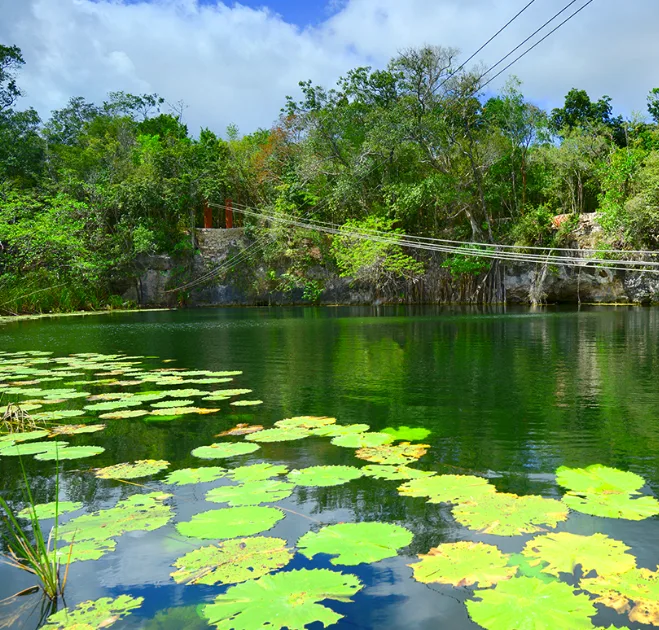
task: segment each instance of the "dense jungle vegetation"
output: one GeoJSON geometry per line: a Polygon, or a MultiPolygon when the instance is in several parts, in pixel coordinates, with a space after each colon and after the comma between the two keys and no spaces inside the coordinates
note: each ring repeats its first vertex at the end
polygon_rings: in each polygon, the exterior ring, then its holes
{"type": "MultiPolygon", "coordinates": [[[[78,95],[44,121],[34,109],[20,109],[20,67],[25,63],[17,46],[0,46],[0,310],[9,313],[121,306],[121,294],[140,254],[167,253],[189,260],[193,251],[191,228],[201,226],[203,201],[222,204],[227,197],[247,206],[345,225],[350,229],[366,227],[418,235],[483,242],[550,245],[565,240],[580,213],[599,211],[605,236],[601,246],[654,249],[659,247],[659,88],[648,94],[648,117],[616,117],[609,96],[594,100],[582,89],[571,89],[562,108],[545,111],[524,99],[519,82],[512,78],[496,96],[484,91],[478,69],[460,69],[457,50],[436,47],[408,50],[393,58],[386,69],[357,68],[347,73],[332,90],[303,81],[301,100],[288,99],[273,127],[243,135],[232,125],[221,138],[213,129],[189,130],[183,121],[184,104],[169,105],[157,94],[110,93],[104,103],[90,103],[78,95]],[[556,230],[551,217],[564,213],[573,217],[556,230]]],[[[252,217],[243,222],[259,240],[253,258],[280,263],[271,273],[273,288],[305,287],[305,296],[313,300],[321,289],[305,276],[309,268],[325,261],[345,275],[375,281],[414,277],[423,272],[423,257],[382,244],[362,243],[282,227],[270,230],[252,217]]],[[[456,274],[481,272],[484,262],[455,256],[444,261],[456,274]]]]}

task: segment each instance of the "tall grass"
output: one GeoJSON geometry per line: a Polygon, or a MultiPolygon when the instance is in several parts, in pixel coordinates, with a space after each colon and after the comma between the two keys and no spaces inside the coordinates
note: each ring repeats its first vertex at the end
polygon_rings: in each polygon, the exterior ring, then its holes
{"type": "Polygon", "coordinates": [[[58,555],[59,506],[59,470],[56,471],[55,508],[55,524],[46,538],[43,533],[37,514],[36,506],[22,461],[21,462],[29,514],[29,526],[23,525],[6,500],[0,496],[0,506],[3,510],[2,521],[4,526],[2,534],[7,550],[2,560],[4,563],[32,574],[38,579],[38,585],[48,599],[55,604],[63,596],[66,585],[73,543],[70,544],[66,561],[62,566],[58,555]]]}

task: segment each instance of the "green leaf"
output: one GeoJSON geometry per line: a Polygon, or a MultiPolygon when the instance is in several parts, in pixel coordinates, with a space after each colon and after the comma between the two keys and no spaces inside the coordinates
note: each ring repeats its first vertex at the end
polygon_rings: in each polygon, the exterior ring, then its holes
{"type": "Polygon", "coordinates": [[[64,543],[59,545],[55,557],[64,565],[69,562],[97,560],[109,553],[114,551],[116,547],[116,541],[113,539],[105,540],[90,540],[71,543],[64,543]]]}
{"type": "Polygon", "coordinates": [[[416,580],[423,583],[438,583],[460,587],[470,587],[476,584],[481,588],[489,587],[501,581],[511,579],[517,572],[517,568],[508,565],[509,557],[500,551],[498,547],[480,542],[463,542],[443,544],[431,549],[428,553],[419,555],[421,561],[411,565],[416,580]]]}
{"type": "Polygon", "coordinates": [[[350,425],[337,425],[323,426],[311,430],[310,432],[314,435],[324,437],[336,437],[346,435],[351,435],[357,433],[362,433],[369,430],[371,426],[364,424],[352,424],[350,425]]]}
{"type": "Polygon", "coordinates": [[[10,443],[0,448],[0,456],[20,456],[40,454],[55,451],[63,452],[63,450],[69,446],[68,442],[60,441],[49,441],[47,442],[35,442],[16,444],[15,445],[10,443]]]}
{"type": "Polygon", "coordinates": [[[57,411],[40,412],[32,415],[32,418],[39,421],[54,421],[76,417],[84,415],[84,411],[80,410],[61,410],[57,411]]]}
{"type": "Polygon", "coordinates": [[[563,501],[570,509],[587,514],[600,517],[617,518],[638,521],[659,514],[659,502],[654,497],[646,496],[639,496],[635,498],[626,494],[604,494],[588,493],[581,495],[569,492],[563,496],[563,501]]]}
{"type": "Polygon", "coordinates": [[[284,518],[284,513],[278,508],[257,506],[255,507],[240,507],[211,510],[194,515],[190,521],[178,523],[176,529],[184,536],[203,539],[227,539],[251,535],[263,532],[271,528],[279,521],[284,518]]]}
{"type": "Polygon", "coordinates": [[[51,450],[44,452],[35,455],[35,459],[42,461],[71,460],[81,459],[91,457],[103,453],[106,448],[93,446],[68,446],[68,447],[54,451],[56,450],[51,450]]]}
{"type": "Polygon", "coordinates": [[[214,408],[205,408],[193,407],[176,407],[164,409],[156,409],[151,412],[151,415],[156,416],[176,416],[194,414],[205,415],[215,413],[221,410],[214,408]]]}
{"type": "Polygon", "coordinates": [[[244,438],[247,440],[261,443],[274,442],[293,441],[302,439],[307,437],[311,434],[307,430],[301,429],[296,429],[274,428],[264,430],[249,434],[244,438]]]}
{"type": "Polygon", "coordinates": [[[218,583],[231,584],[259,578],[288,564],[294,555],[286,546],[286,541],[280,538],[260,537],[252,537],[228,541],[215,545],[203,547],[190,552],[175,561],[174,566],[178,570],[170,574],[176,583],[213,585],[218,583]]]}
{"type": "MultiPolygon", "coordinates": [[[[62,515],[65,514],[82,509],[83,504],[78,502],[60,501],[34,505],[36,515],[39,520],[55,518],[56,514],[62,515]]],[[[33,514],[32,507],[27,507],[16,514],[21,518],[31,518],[33,514]]]]}
{"type": "Polygon", "coordinates": [[[365,447],[375,447],[391,443],[394,438],[388,434],[373,432],[366,432],[362,433],[356,433],[348,435],[334,437],[331,441],[333,445],[342,447],[359,449],[365,447]]]}
{"type": "Polygon", "coordinates": [[[49,432],[45,430],[32,430],[34,431],[12,433],[4,435],[0,437],[0,449],[9,444],[26,442],[31,440],[40,439],[49,435],[49,432]]]}
{"type": "Polygon", "coordinates": [[[106,540],[133,531],[153,531],[167,524],[173,518],[173,510],[163,502],[172,495],[159,492],[155,492],[147,494],[137,494],[118,502],[115,507],[80,516],[59,527],[59,535],[64,540],[74,540],[78,542],[89,540],[106,540]]]}
{"type": "Polygon", "coordinates": [[[95,630],[109,627],[141,606],[144,600],[142,597],[134,598],[128,595],[121,595],[115,599],[103,598],[93,601],[87,601],[80,604],[73,609],[65,608],[50,616],[41,630],[95,630]]]}
{"type": "Polygon", "coordinates": [[[84,409],[91,411],[113,411],[119,409],[124,409],[124,408],[140,406],[143,401],[136,400],[132,397],[111,401],[100,402],[85,406],[84,409]]]}
{"type": "Polygon", "coordinates": [[[234,406],[254,406],[263,404],[263,400],[239,400],[229,403],[234,406]]]}
{"type": "Polygon", "coordinates": [[[364,475],[373,477],[378,479],[393,480],[397,480],[418,479],[433,476],[437,473],[430,471],[425,471],[412,468],[407,466],[379,465],[370,464],[362,467],[361,469],[364,475]]]}
{"type": "Polygon", "coordinates": [[[339,485],[360,477],[364,474],[357,468],[349,466],[340,466],[314,466],[291,471],[288,476],[289,480],[295,484],[300,486],[319,487],[325,487],[339,485]]]}
{"type": "Polygon", "coordinates": [[[417,460],[421,457],[426,454],[429,445],[423,444],[410,445],[409,443],[403,443],[396,445],[385,445],[373,447],[367,447],[361,448],[356,451],[355,456],[361,459],[374,463],[399,466],[408,464],[417,460]]]}
{"type": "Polygon", "coordinates": [[[133,463],[123,463],[103,468],[96,469],[95,474],[97,478],[106,479],[116,479],[120,480],[127,479],[133,479],[153,475],[169,467],[169,462],[162,460],[139,460],[133,463]]]}
{"type": "Polygon", "coordinates": [[[302,630],[313,623],[320,622],[325,628],[344,617],[318,602],[330,599],[350,603],[350,597],[363,587],[357,577],[323,569],[311,570],[302,569],[294,571],[269,575],[231,587],[223,594],[218,596],[213,604],[203,606],[202,615],[210,624],[221,630],[261,630],[266,627],[272,630],[302,630]]]}
{"type": "Polygon", "coordinates": [[[227,503],[231,506],[240,506],[257,505],[261,503],[276,502],[284,499],[290,496],[295,486],[294,484],[282,481],[268,480],[254,481],[234,486],[223,486],[210,490],[204,498],[208,501],[218,503],[227,503]]]}
{"type": "Polygon", "coordinates": [[[636,492],[645,485],[645,480],[638,475],[598,464],[594,464],[585,468],[577,468],[573,469],[563,466],[558,468],[556,472],[558,484],[573,492],[580,493],[629,493],[636,492]]]}
{"type": "Polygon", "coordinates": [[[482,494],[472,502],[463,503],[453,507],[453,515],[461,525],[484,533],[505,536],[513,536],[525,533],[532,533],[543,531],[548,527],[555,527],[557,523],[567,519],[568,512],[564,505],[559,501],[532,495],[528,496],[520,496],[504,493],[482,494]]]}
{"type": "MultiPolygon", "coordinates": [[[[252,393],[252,389],[226,389],[222,390],[216,390],[211,393],[211,396],[215,396],[230,397],[238,395],[242,395],[252,393]]],[[[207,394],[210,392],[204,392],[207,394]]]]}
{"type": "Polygon", "coordinates": [[[288,473],[288,468],[283,465],[275,465],[267,463],[248,465],[232,469],[226,475],[237,482],[249,482],[266,480],[278,475],[282,475],[288,473]]]}
{"type": "Polygon", "coordinates": [[[63,436],[83,434],[92,433],[104,430],[107,426],[103,424],[97,424],[95,425],[60,425],[55,427],[51,427],[49,433],[50,437],[59,436],[63,436]]]}
{"type": "Polygon", "coordinates": [[[185,406],[193,405],[195,401],[191,399],[185,400],[177,399],[169,400],[153,403],[152,402],[151,407],[158,409],[167,409],[181,407],[187,407],[185,406]]]}
{"type": "Polygon", "coordinates": [[[175,485],[185,485],[211,482],[223,477],[227,474],[227,470],[221,467],[206,467],[204,468],[192,468],[182,469],[172,472],[165,479],[163,483],[175,485]]]}
{"type": "Polygon", "coordinates": [[[300,552],[309,559],[320,553],[332,555],[337,557],[331,559],[331,564],[352,565],[376,562],[383,559],[396,556],[399,549],[407,546],[412,542],[413,534],[405,528],[397,525],[375,522],[363,522],[361,523],[342,523],[325,527],[316,532],[309,532],[299,539],[297,545],[300,552]]]}
{"type": "Polygon", "coordinates": [[[573,587],[561,582],[555,581],[547,583],[534,578],[519,577],[499,583],[494,589],[479,591],[475,594],[481,599],[477,601],[466,601],[467,609],[472,620],[487,630],[509,630],[513,629],[546,630],[568,629],[573,630],[590,630],[594,628],[590,618],[598,612],[586,594],[575,594],[573,587]]]}
{"type": "Polygon", "coordinates": [[[204,459],[213,459],[234,457],[240,455],[252,453],[260,448],[257,444],[253,444],[245,442],[222,442],[196,448],[191,452],[192,456],[204,459]]]}
{"type": "Polygon", "coordinates": [[[411,442],[424,440],[432,433],[428,429],[422,428],[413,428],[405,426],[395,428],[390,427],[382,430],[382,432],[391,435],[397,441],[406,441],[411,442]]]}
{"type": "Polygon", "coordinates": [[[398,491],[401,496],[422,497],[428,497],[428,503],[457,503],[467,501],[477,501],[481,496],[495,493],[495,488],[484,478],[466,475],[441,475],[413,480],[399,486],[398,491]]]}
{"type": "Polygon", "coordinates": [[[160,392],[162,395],[177,398],[185,398],[201,396],[206,396],[212,392],[205,390],[200,390],[198,389],[191,388],[187,389],[182,389],[164,390],[160,392]]]}
{"type": "Polygon", "coordinates": [[[581,565],[583,574],[586,575],[594,569],[600,576],[626,572],[636,566],[636,559],[633,555],[626,553],[630,548],[620,541],[612,539],[602,533],[596,533],[589,536],[577,535],[565,532],[559,532],[536,537],[527,543],[522,554],[532,559],[543,561],[547,564],[541,571],[557,576],[562,572],[572,574],[577,566],[581,565]]]}
{"type": "Polygon", "coordinates": [[[536,578],[546,583],[557,580],[557,578],[543,572],[548,563],[536,560],[530,561],[529,558],[519,553],[509,555],[508,565],[516,568],[518,576],[536,578]]]}
{"type": "Polygon", "coordinates": [[[142,417],[147,415],[151,412],[145,410],[139,409],[141,410],[128,410],[112,412],[99,415],[99,418],[102,419],[115,420],[142,417]]]}
{"type": "Polygon", "coordinates": [[[275,426],[286,429],[304,429],[308,431],[336,424],[336,418],[326,417],[304,416],[299,416],[297,417],[288,418],[275,422],[275,426]]]}

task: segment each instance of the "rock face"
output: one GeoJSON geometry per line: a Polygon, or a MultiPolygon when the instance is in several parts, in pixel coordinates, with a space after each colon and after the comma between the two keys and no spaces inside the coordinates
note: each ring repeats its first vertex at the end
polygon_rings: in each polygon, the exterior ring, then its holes
{"type": "MultiPolygon", "coordinates": [[[[270,305],[305,304],[300,288],[286,293],[265,290],[268,268],[243,263],[249,258],[242,253],[252,244],[241,227],[228,230],[200,229],[195,232],[199,251],[191,263],[176,261],[167,256],[147,256],[140,259],[137,284],[122,296],[143,306],[173,306],[180,304],[195,306],[270,305]],[[205,282],[190,289],[185,288],[187,281],[207,277],[205,282]],[[167,291],[178,286],[184,287],[178,291],[167,291]],[[231,275],[224,273],[231,265],[231,275]]],[[[607,270],[588,266],[579,267],[507,264],[502,266],[503,294],[507,303],[659,303],[659,274],[607,270]]],[[[324,289],[318,301],[322,304],[379,304],[387,302],[411,303],[485,302],[494,300],[483,288],[485,279],[471,277],[455,279],[440,265],[441,259],[427,262],[427,273],[419,282],[402,287],[399,295],[393,299],[380,297],[374,287],[354,285],[350,280],[322,267],[310,271],[311,275],[322,283],[324,289]]],[[[575,247],[592,247],[599,227],[593,217],[585,215],[575,231],[575,247]]]]}

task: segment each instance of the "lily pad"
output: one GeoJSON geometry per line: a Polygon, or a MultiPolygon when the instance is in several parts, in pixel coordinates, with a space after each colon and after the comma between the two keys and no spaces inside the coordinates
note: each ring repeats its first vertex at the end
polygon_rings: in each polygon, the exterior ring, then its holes
{"type": "Polygon", "coordinates": [[[165,479],[163,483],[175,485],[185,485],[203,483],[214,481],[225,476],[228,471],[221,467],[206,467],[204,468],[192,468],[182,469],[172,472],[165,479]]]}
{"type": "Polygon", "coordinates": [[[254,481],[234,486],[223,486],[210,490],[205,497],[207,501],[218,503],[227,503],[231,506],[247,506],[279,501],[285,499],[291,495],[295,485],[289,482],[270,480],[263,480],[261,481],[254,481]]]}
{"type": "Polygon", "coordinates": [[[271,429],[268,429],[247,435],[245,439],[251,441],[263,443],[273,442],[296,441],[307,437],[311,434],[306,430],[293,428],[289,429],[283,428],[275,428],[271,429]]]}
{"type": "Polygon", "coordinates": [[[58,441],[50,441],[46,442],[33,442],[16,444],[8,443],[0,448],[0,456],[18,456],[42,454],[52,451],[57,451],[61,452],[68,447],[68,442],[58,441]]]}
{"type": "Polygon", "coordinates": [[[330,599],[350,603],[350,597],[361,589],[362,585],[357,577],[323,569],[310,570],[302,569],[294,571],[267,575],[257,580],[248,581],[229,588],[226,593],[218,596],[213,603],[203,606],[201,615],[219,630],[258,630],[266,627],[272,630],[302,630],[313,623],[320,622],[325,628],[339,621],[343,616],[318,602],[330,599]]]}
{"type": "Polygon", "coordinates": [[[112,401],[104,401],[85,406],[84,409],[90,411],[114,411],[114,410],[140,406],[142,402],[131,397],[112,401]]]}
{"type": "Polygon", "coordinates": [[[251,425],[244,423],[239,423],[233,428],[220,433],[214,437],[236,436],[247,435],[258,432],[264,430],[264,427],[260,425],[251,425]]]}
{"type": "Polygon", "coordinates": [[[97,424],[95,425],[61,425],[50,428],[49,433],[51,437],[55,436],[64,435],[64,436],[81,434],[92,433],[104,430],[107,426],[103,424],[97,424]]]}
{"type": "Polygon", "coordinates": [[[354,467],[337,465],[335,466],[313,466],[301,469],[291,471],[288,476],[289,480],[295,484],[300,486],[317,487],[324,487],[340,485],[363,476],[362,470],[354,467]]]}
{"type": "Polygon", "coordinates": [[[372,522],[342,523],[325,527],[316,532],[309,532],[298,540],[297,547],[302,554],[309,558],[321,553],[336,556],[329,561],[335,565],[357,565],[363,563],[373,563],[389,557],[394,557],[398,554],[398,550],[409,545],[413,538],[413,533],[401,526],[386,523],[372,522]]]}
{"type": "MultiPolygon", "coordinates": [[[[223,390],[216,390],[210,393],[212,397],[217,396],[226,397],[230,397],[238,395],[242,395],[252,393],[252,389],[225,389],[223,390]]],[[[207,394],[210,392],[204,392],[207,394]]]]}
{"type": "Polygon", "coordinates": [[[535,630],[554,630],[567,627],[571,630],[594,630],[591,618],[598,612],[586,594],[575,594],[573,587],[559,581],[545,582],[534,578],[520,577],[498,583],[494,589],[477,591],[478,601],[466,601],[467,609],[472,620],[488,630],[510,630],[514,628],[527,628],[535,630]]]}
{"type": "Polygon", "coordinates": [[[171,574],[176,583],[213,585],[218,583],[225,584],[233,584],[259,578],[287,565],[293,557],[293,553],[286,547],[286,541],[280,538],[260,537],[253,537],[227,541],[218,544],[197,549],[177,559],[174,565],[178,570],[171,574]]]}
{"type": "MultiPolygon", "coordinates": [[[[83,505],[82,503],[77,502],[59,501],[61,502],[53,502],[35,505],[34,510],[36,513],[36,517],[40,520],[55,518],[56,514],[62,515],[82,509],[83,505]]],[[[21,518],[31,518],[34,512],[30,506],[18,512],[18,516],[21,518]]]]}
{"type": "Polygon", "coordinates": [[[253,464],[231,469],[227,474],[230,478],[237,482],[246,482],[261,481],[269,479],[278,475],[282,475],[288,473],[288,468],[284,465],[275,465],[268,463],[262,463],[258,464],[253,464]]]}
{"type": "Polygon", "coordinates": [[[174,400],[169,400],[158,402],[151,404],[151,407],[158,409],[168,409],[180,407],[185,407],[191,405],[193,405],[195,401],[191,399],[187,400],[173,399],[174,400]]]}
{"type": "Polygon", "coordinates": [[[120,480],[127,479],[132,479],[149,476],[156,474],[170,466],[169,462],[162,460],[139,460],[133,463],[123,463],[95,470],[95,477],[103,479],[116,479],[120,480]]]}
{"type": "Polygon", "coordinates": [[[431,549],[428,554],[418,555],[421,561],[411,565],[416,580],[423,583],[437,583],[461,587],[470,587],[476,585],[481,588],[489,587],[499,582],[513,578],[517,572],[517,567],[508,566],[508,556],[500,551],[498,547],[480,542],[461,541],[461,542],[443,544],[431,549]]]}
{"type": "Polygon", "coordinates": [[[532,495],[528,496],[521,496],[505,493],[492,493],[479,496],[475,501],[462,503],[452,508],[453,514],[457,521],[464,526],[484,533],[505,536],[513,536],[525,533],[533,533],[543,531],[550,527],[555,527],[557,523],[567,519],[568,511],[560,501],[532,495]]]}
{"type": "Polygon", "coordinates": [[[406,466],[378,465],[372,464],[365,466],[361,469],[364,475],[373,477],[378,479],[393,480],[404,480],[425,478],[437,474],[432,471],[425,471],[412,468],[406,466]]]}
{"type": "Polygon", "coordinates": [[[163,502],[173,495],[159,492],[153,492],[148,494],[137,494],[118,502],[115,507],[80,516],[66,523],[59,528],[59,535],[64,540],[74,540],[78,542],[89,540],[106,540],[133,531],[153,531],[167,524],[173,517],[172,508],[163,502]]]}
{"type": "Polygon", "coordinates": [[[642,520],[659,514],[659,502],[654,497],[613,493],[609,494],[590,493],[580,494],[569,492],[563,496],[563,501],[570,509],[594,516],[624,519],[636,521],[642,520]]]}
{"type": "Polygon", "coordinates": [[[288,418],[275,422],[275,426],[286,429],[301,429],[310,430],[332,425],[336,424],[336,418],[328,417],[302,416],[298,416],[296,417],[288,418]]]}
{"type": "Polygon", "coordinates": [[[165,409],[156,409],[151,412],[151,415],[160,416],[176,416],[192,414],[206,415],[216,413],[221,410],[214,408],[203,408],[188,406],[190,407],[176,407],[165,409]]]}
{"type": "Polygon", "coordinates": [[[263,404],[263,400],[238,400],[231,402],[229,405],[242,407],[243,406],[255,406],[263,404]]]}
{"type": "Polygon", "coordinates": [[[215,459],[232,457],[240,455],[252,453],[260,448],[258,444],[254,444],[243,442],[222,442],[196,448],[191,452],[192,456],[204,459],[215,459]]]}
{"type": "Polygon", "coordinates": [[[391,443],[394,438],[388,434],[373,432],[365,432],[363,433],[356,433],[348,435],[334,437],[331,441],[333,445],[342,447],[359,449],[365,447],[377,447],[382,445],[391,443]]]}
{"type": "Polygon", "coordinates": [[[365,424],[352,424],[348,425],[334,425],[322,426],[309,431],[314,435],[322,437],[336,437],[369,431],[370,426],[365,424]]]}
{"type": "Polygon", "coordinates": [[[93,601],[87,601],[80,604],[73,609],[65,608],[50,616],[46,621],[43,630],[95,630],[109,627],[141,606],[143,602],[143,597],[134,598],[128,595],[121,595],[114,599],[106,597],[93,601]]]}
{"type": "Polygon", "coordinates": [[[47,430],[32,430],[34,431],[22,432],[18,432],[6,434],[0,437],[0,449],[4,447],[5,445],[15,443],[20,443],[45,437],[46,437],[50,434],[47,430]]]}
{"type": "Polygon", "coordinates": [[[599,596],[595,601],[615,610],[619,613],[629,613],[629,621],[645,624],[659,625],[659,573],[643,568],[639,569],[635,568],[625,573],[580,580],[580,588],[599,596]]]}
{"type": "Polygon", "coordinates": [[[628,472],[598,464],[594,464],[585,468],[577,468],[559,467],[556,472],[558,484],[573,492],[580,493],[632,493],[637,491],[645,485],[645,480],[640,476],[634,473],[628,472]]]}
{"type": "Polygon", "coordinates": [[[87,458],[103,453],[106,448],[95,446],[68,446],[68,447],[54,451],[56,450],[51,450],[44,452],[35,455],[35,459],[42,461],[67,460],[73,460],[87,458]]]}
{"type": "Polygon", "coordinates": [[[126,410],[107,413],[99,415],[99,419],[116,420],[133,418],[142,417],[150,414],[150,412],[145,410],[139,409],[141,410],[126,410]]]}
{"type": "Polygon", "coordinates": [[[203,390],[191,388],[185,389],[179,389],[165,390],[161,392],[163,395],[175,398],[186,398],[200,396],[205,396],[209,394],[208,390],[203,390]]]}
{"type": "Polygon", "coordinates": [[[284,514],[281,510],[272,507],[255,506],[251,507],[239,507],[211,510],[194,515],[190,521],[178,523],[176,527],[180,534],[188,537],[204,539],[227,539],[253,535],[270,529],[279,521],[284,518],[284,514]]]}
{"type": "Polygon", "coordinates": [[[61,410],[57,411],[38,412],[32,415],[33,419],[40,421],[55,421],[74,417],[78,417],[84,415],[84,410],[61,410]]]}
{"type": "Polygon", "coordinates": [[[398,491],[401,496],[422,497],[428,497],[428,503],[458,503],[464,501],[478,501],[481,496],[495,493],[496,489],[485,478],[467,475],[441,475],[413,480],[399,486],[398,491]]]}
{"type": "Polygon", "coordinates": [[[90,540],[71,543],[64,543],[60,545],[55,554],[57,559],[63,564],[81,561],[92,561],[97,560],[116,549],[116,541],[113,539],[105,540],[90,540]]]}
{"type": "Polygon", "coordinates": [[[397,445],[385,445],[374,447],[367,447],[357,450],[355,454],[358,458],[374,463],[393,465],[405,465],[413,462],[425,455],[430,445],[422,444],[412,445],[408,443],[402,443],[397,445]]]}
{"type": "Polygon", "coordinates": [[[431,433],[428,429],[416,427],[414,428],[406,426],[402,426],[397,428],[389,427],[382,430],[382,433],[389,434],[397,441],[401,440],[402,441],[412,442],[426,439],[431,433]]]}
{"type": "Polygon", "coordinates": [[[541,571],[557,576],[561,573],[574,573],[575,568],[580,564],[584,575],[594,570],[600,576],[622,573],[636,567],[636,559],[633,555],[626,553],[630,548],[620,541],[612,539],[602,533],[596,533],[589,536],[577,535],[565,532],[559,532],[536,537],[527,543],[522,554],[534,560],[544,561],[546,565],[541,571]]]}

